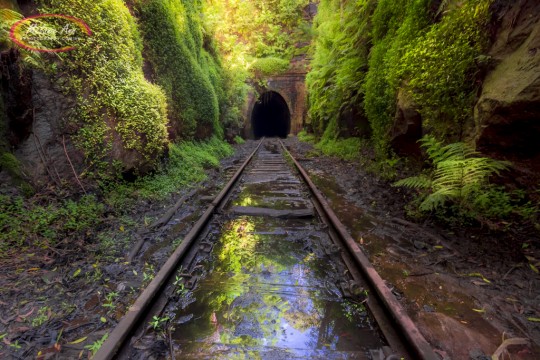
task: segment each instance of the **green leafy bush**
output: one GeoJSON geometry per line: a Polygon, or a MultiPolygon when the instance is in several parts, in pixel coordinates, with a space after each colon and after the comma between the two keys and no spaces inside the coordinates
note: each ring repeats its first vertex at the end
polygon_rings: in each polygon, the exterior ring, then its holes
{"type": "Polygon", "coordinates": [[[320,150],[326,155],[331,156],[335,156],[342,159],[347,160],[351,160],[358,159],[360,155],[360,149],[362,148],[363,140],[359,138],[351,137],[353,138],[341,139],[333,139],[323,138],[315,147],[320,150]]]}
{"type": "Polygon", "coordinates": [[[312,134],[309,133],[304,129],[297,134],[297,136],[300,141],[315,144],[316,142],[316,137],[312,134]]]}
{"type": "Polygon", "coordinates": [[[289,67],[289,61],[287,60],[276,57],[267,57],[265,58],[258,58],[253,61],[249,68],[251,72],[257,76],[267,76],[276,75],[286,71],[289,67]]]}
{"type": "Polygon", "coordinates": [[[107,202],[119,211],[127,211],[137,199],[143,199],[162,200],[181,189],[191,186],[205,179],[206,175],[205,169],[218,167],[220,159],[232,155],[233,151],[232,147],[224,141],[215,136],[205,142],[191,141],[184,141],[177,144],[169,144],[169,157],[167,161],[155,174],[146,176],[138,179],[133,183],[114,184],[113,188],[108,191],[107,202]]]}
{"type": "Polygon", "coordinates": [[[241,145],[239,144],[244,144],[245,142],[245,141],[242,137],[237,135],[237,136],[234,137],[234,141],[235,143],[241,145]]]}

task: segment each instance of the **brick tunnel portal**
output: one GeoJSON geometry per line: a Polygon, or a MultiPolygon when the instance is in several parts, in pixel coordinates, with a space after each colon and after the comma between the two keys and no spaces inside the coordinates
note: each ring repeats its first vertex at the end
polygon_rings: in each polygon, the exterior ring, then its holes
{"type": "Polygon", "coordinates": [[[279,93],[273,91],[269,91],[262,94],[254,105],[251,116],[251,123],[255,139],[258,139],[262,137],[277,137],[286,138],[291,129],[291,114],[286,101],[279,93]]]}

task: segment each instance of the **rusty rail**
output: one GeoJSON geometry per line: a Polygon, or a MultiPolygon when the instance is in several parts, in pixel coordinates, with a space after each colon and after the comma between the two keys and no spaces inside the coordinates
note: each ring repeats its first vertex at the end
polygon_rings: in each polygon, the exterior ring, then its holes
{"type": "Polygon", "coordinates": [[[155,277],[145,289],[114,329],[105,342],[94,356],[93,359],[98,360],[108,360],[113,358],[124,344],[128,337],[151,306],[153,301],[166,284],[168,280],[177,268],[181,260],[207,224],[217,208],[223,200],[228,192],[232,189],[246,167],[250,162],[260,147],[263,140],[261,140],[256,149],[253,151],[210,205],[163,266],[155,277]]]}
{"type": "Polygon", "coordinates": [[[367,280],[375,290],[378,298],[396,324],[403,332],[403,336],[407,341],[412,350],[419,359],[428,360],[440,360],[429,344],[412,321],[403,308],[386,285],[369,260],[349,233],[346,228],[337,217],[322,194],[311,180],[308,174],[298,162],[290,153],[280,140],[281,145],[286,153],[293,162],[312,193],[319,203],[326,216],[343,241],[355,261],[362,271],[367,280]]]}

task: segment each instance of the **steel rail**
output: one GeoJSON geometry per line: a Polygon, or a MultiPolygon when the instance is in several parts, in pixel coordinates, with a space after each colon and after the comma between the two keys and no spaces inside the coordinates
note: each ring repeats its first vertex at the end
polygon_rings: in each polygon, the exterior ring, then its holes
{"type": "Polygon", "coordinates": [[[234,186],[244,170],[250,162],[259,149],[264,139],[261,139],[257,147],[248,157],[226,185],[208,207],[201,217],[162,267],[159,272],[136,300],[111,333],[105,342],[94,356],[93,360],[106,360],[113,359],[131,333],[151,306],[154,300],[166,284],[168,280],[177,268],[179,263],[207,224],[219,205],[234,186]]]}
{"type": "Polygon", "coordinates": [[[430,345],[420,332],[414,323],[386,285],[367,257],[363,252],[333,211],[324,197],[312,181],[307,173],[294,157],[293,157],[280,139],[281,146],[293,162],[312,193],[321,206],[326,216],[338,234],[369,283],[375,289],[378,298],[393,320],[403,333],[401,334],[406,340],[411,349],[418,358],[424,360],[440,360],[440,357],[435,353],[430,345]]]}

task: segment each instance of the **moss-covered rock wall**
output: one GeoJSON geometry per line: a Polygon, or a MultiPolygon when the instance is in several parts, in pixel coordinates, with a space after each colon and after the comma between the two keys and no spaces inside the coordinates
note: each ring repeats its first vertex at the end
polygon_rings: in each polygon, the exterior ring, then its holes
{"type": "MultiPolygon", "coordinates": [[[[229,100],[233,94],[242,96],[241,84],[234,83],[221,63],[221,56],[214,43],[214,35],[208,28],[204,19],[204,1],[170,0],[166,1],[78,0],[69,1],[53,0],[37,0],[21,3],[20,9],[15,2],[1,3],[3,7],[17,12],[2,12],[0,43],[5,61],[9,52],[14,60],[6,65],[21,67],[29,71],[27,84],[33,89],[32,98],[22,104],[25,108],[21,110],[30,121],[10,150],[15,152],[25,167],[32,170],[27,173],[38,182],[50,182],[50,174],[59,173],[61,177],[73,177],[72,170],[53,163],[58,156],[72,160],[77,174],[83,178],[111,178],[121,173],[140,174],[153,169],[166,150],[170,141],[208,138],[214,135],[223,136],[222,122],[231,124],[238,120],[238,106],[244,99],[229,100]],[[77,30],[77,39],[70,43],[76,49],[55,54],[24,49],[13,43],[9,38],[10,27],[21,18],[43,13],[67,15],[83,21],[92,32],[89,36],[77,30]],[[49,129],[37,135],[45,138],[42,145],[34,145],[36,122],[38,129],[49,129]],[[66,154],[58,154],[57,148],[66,154]]],[[[46,18],[35,21],[35,29],[55,29],[56,39],[36,43],[45,49],[51,45],[63,46],[62,29],[75,23],[59,18],[46,18]]],[[[10,134],[9,122],[15,123],[7,113],[3,134],[10,134]]],[[[9,100],[4,107],[8,108],[13,105],[9,100]]],[[[12,86],[17,82],[12,79],[8,79],[12,86]]]]}
{"type": "Polygon", "coordinates": [[[309,116],[310,128],[326,142],[342,137],[368,137],[381,164],[395,155],[404,156],[421,154],[417,141],[424,135],[432,134],[445,143],[464,141],[473,145],[485,154],[498,159],[511,160],[521,175],[513,177],[531,188],[538,179],[538,148],[535,140],[540,136],[538,122],[540,103],[538,88],[540,69],[538,40],[540,17],[538,1],[509,2],[498,0],[439,1],[435,0],[365,0],[357,1],[321,0],[315,22],[316,36],[313,47],[312,69],[307,78],[310,103],[309,116]],[[367,125],[371,131],[365,131],[367,125]]]}
{"type": "Polygon", "coordinates": [[[134,8],[139,19],[145,45],[145,56],[155,74],[155,80],[165,92],[170,103],[169,120],[170,131],[174,138],[187,138],[191,137],[204,138],[214,133],[222,134],[223,131],[219,122],[220,112],[219,102],[223,100],[223,76],[217,52],[214,46],[212,35],[204,31],[202,20],[203,4],[201,0],[192,1],[182,0],[165,1],[157,0],[134,1],[134,8]]]}
{"type": "MultiPolygon", "coordinates": [[[[478,86],[482,56],[489,43],[490,6],[494,2],[490,0],[447,1],[417,0],[374,0],[352,1],[322,0],[319,7],[319,13],[315,20],[317,30],[312,71],[308,76],[311,121],[314,131],[326,138],[333,138],[343,133],[343,126],[348,114],[354,113],[357,128],[364,128],[367,121],[370,125],[373,143],[378,155],[383,158],[389,155],[392,143],[395,150],[408,145],[394,139],[408,133],[408,124],[398,122],[404,119],[409,122],[410,116],[402,117],[399,113],[415,111],[420,115],[422,130],[449,140],[460,140],[474,135],[473,107],[478,86]],[[407,109],[400,109],[398,98],[406,99],[407,109]]],[[[405,136],[399,139],[415,142],[418,138],[405,136]]],[[[417,133],[418,123],[411,127],[417,133]]],[[[363,135],[357,132],[349,135],[363,135]]]]}

